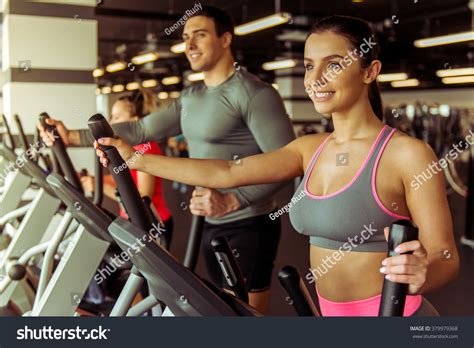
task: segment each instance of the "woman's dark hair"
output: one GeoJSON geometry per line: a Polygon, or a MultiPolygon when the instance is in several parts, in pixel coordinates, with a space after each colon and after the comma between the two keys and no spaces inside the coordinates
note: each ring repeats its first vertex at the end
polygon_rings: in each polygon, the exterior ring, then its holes
{"type": "MultiPolygon", "coordinates": [[[[333,15],[328,17],[323,18],[314,24],[308,36],[308,37],[312,34],[329,31],[342,36],[348,40],[353,49],[359,50],[362,45],[368,41],[374,43],[378,42],[375,40],[371,41],[371,38],[375,39],[375,36],[369,24],[363,20],[358,18],[346,16],[333,15]]],[[[380,120],[383,120],[383,106],[379,88],[376,80],[374,80],[369,87],[368,97],[373,111],[380,120]]],[[[365,69],[369,66],[372,61],[378,59],[379,51],[379,47],[378,43],[368,48],[368,51],[358,58],[360,62],[361,67],[365,69]]]]}
{"type": "Polygon", "coordinates": [[[149,114],[157,109],[157,104],[155,96],[152,92],[147,90],[139,89],[130,94],[121,97],[116,101],[124,101],[128,103],[130,108],[130,112],[133,116],[137,116],[141,118],[149,114]]]}

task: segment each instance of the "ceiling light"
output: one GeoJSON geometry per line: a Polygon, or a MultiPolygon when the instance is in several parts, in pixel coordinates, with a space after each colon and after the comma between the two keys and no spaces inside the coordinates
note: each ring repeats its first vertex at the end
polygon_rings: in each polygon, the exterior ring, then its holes
{"type": "Polygon", "coordinates": [[[406,79],[408,80],[396,81],[391,82],[391,86],[395,88],[404,87],[414,87],[419,85],[419,81],[416,79],[406,79]]]}
{"type": "Polygon", "coordinates": [[[118,62],[113,63],[106,66],[106,71],[110,73],[111,73],[123,70],[127,67],[126,63],[122,61],[118,61],[118,62]]]}
{"type": "Polygon", "coordinates": [[[122,92],[125,90],[125,86],[122,84],[118,84],[120,85],[115,85],[112,87],[112,91],[115,93],[122,92]]]}
{"type": "Polygon", "coordinates": [[[110,94],[112,90],[113,89],[109,86],[106,86],[102,88],[102,91],[101,89],[102,94],[110,94]]]}
{"type": "Polygon", "coordinates": [[[170,51],[177,54],[185,52],[186,45],[185,42],[181,42],[181,43],[176,44],[172,46],[171,45],[170,51]]]}
{"type": "Polygon", "coordinates": [[[405,80],[408,78],[408,74],[404,73],[391,73],[387,74],[380,74],[377,79],[380,82],[388,82],[401,80],[405,80]]]}
{"type": "Polygon", "coordinates": [[[167,97],[169,96],[167,92],[159,92],[158,94],[158,98],[162,100],[169,98],[167,97]]]}
{"type": "Polygon", "coordinates": [[[159,59],[159,54],[156,52],[150,52],[148,53],[147,53],[135,56],[131,59],[131,62],[136,65],[139,65],[155,61],[159,59]]]}
{"type": "Polygon", "coordinates": [[[287,59],[285,60],[281,60],[263,63],[262,68],[265,70],[273,70],[291,68],[295,67],[297,63],[297,61],[293,59],[287,59]]]}
{"type": "Polygon", "coordinates": [[[170,85],[177,84],[181,81],[180,77],[176,76],[170,76],[162,79],[162,84],[165,85],[170,85]]]}
{"type": "Polygon", "coordinates": [[[470,75],[468,76],[464,76],[448,77],[442,78],[442,82],[445,84],[450,84],[469,83],[474,83],[474,75],[470,75]]]}
{"type": "Polygon", "coordinates": [[[459,76],[466,75],[474,75],[474,67],[469,67],[471,68],[465,68],[449,69],[445,69],[436,71],[436,75],[439,77],[459,76]]]}
{"type": "Polygon", "coordinates": [[[93,77],[97,78],[103,76],[105,72],[104,69],[100,68],[98,68],[93,70],[93,77]]]}
{"type": "Polygon", "coordinates": [[[158,83],[157,84],[157,80],[151,79],[150,80],[146,80],[142,81],[142,86],[145,88],[149,88],[156,87],[158,83]]]}
{"type": "Polygon", "coordinates": [[[131,82],[127,84],[126,87],[127,90],[131,91],[139,89],[140,85],[138,82],[131,82]]]}
{"type": "Polygon", "coordinates": [[[421,48],[444,45],[456,43],[470,41],[474,40],[474,31],[463,32],[459,33],[440,36],[429,38],[416,40],[414,43],[415,46],[421,48]]]}
{"type": "Polygon", "coordinates": [[[246,35],[252,33],[272,27],[283,24],[289,22],[292,18],[291,13],[281,12],[280,13],[276,13],[266,17],[242,24],[236,27],[234,31],[235,35],[241,36],[242,35],[246,35]]]}

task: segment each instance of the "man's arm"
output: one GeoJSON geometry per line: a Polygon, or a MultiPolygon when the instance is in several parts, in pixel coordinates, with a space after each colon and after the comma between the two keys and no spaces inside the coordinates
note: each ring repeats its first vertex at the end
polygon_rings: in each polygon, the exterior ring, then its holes
{"type": "MultiPolygon", "coordinates": [[[[172,136],[177,135],[181,133],[180,118],[180,112],[181,108],[180,101],[180,97],[167,107],[156,112],[150,114],[136,121],[119,123],[112,125],[115,134],[131,145],[138,145],[150,141],[161,142],[172,136]]],[[[74,144],[79,144],[83,146],[93,145],[94,139],[88,128],[69,132],[69,143],[74,144]]]]}
{"type": "MultiPolygon", "coordinates": [[[[276,150],[283,147],[295,139],[295,136],[291,122],[287,114],[282,100],[278,92],[270,86],[259,91],[249,102],[247,113],[244,118],[258,145],[263,153],[276,150]]],[[[239,203],[241,209],[274,195],[284,187],[288,183],[278,183],[274,184],[270,184],[246,186],[237,188],[234,192],[239,203]]],[[[245,159],[242,159],[242,166],[245,166],[245,159]]],[[[269,170],[278,170],[278,168],[269,168],[269,170]]]]}

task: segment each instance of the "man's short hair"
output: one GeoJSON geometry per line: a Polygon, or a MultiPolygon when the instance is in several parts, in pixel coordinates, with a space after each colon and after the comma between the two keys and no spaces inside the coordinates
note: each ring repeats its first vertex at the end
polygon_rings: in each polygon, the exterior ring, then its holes
{"type": "Polygon", "coordinates": [[[193,17],[200,16],[204,16],[208,18],[212,19],[215,25],[216,32],[218,37],[221,37],[224,33],[229,32],[234,38],[234,23],[231,17],[224,11],[218,8],[211,6],[202,6],[202,9],[191,15],[188,19],[193,17]]]}

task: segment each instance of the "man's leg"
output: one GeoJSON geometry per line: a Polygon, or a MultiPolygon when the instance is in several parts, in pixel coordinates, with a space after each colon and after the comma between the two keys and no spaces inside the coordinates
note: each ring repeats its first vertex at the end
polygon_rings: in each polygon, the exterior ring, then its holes
{"type": "Polygon", "coordinates": [[[267,215],[263,215],[220,225],[205,224],[205,229],[203,235],[203,241],[202,250],[211,282],[220,288],[224,287],[222,273],[210,246],[212,239],[218,236],[224,236],[228,240],[230,247],[246,281],[247,290],[249,291],[249,304],[255,308],[263,314],[267,312],[269,306],[270,296],[270,287],[274,262],[276,255],[281,232],[279,219],[272,221],[267,215]]]}
{"type": "Polygon", "coordinates": [[[271,220],[267,214],[241,220],[218,225],[205,223],[202,244],[202,250],[210,281],[216,286],[220,288],[227,287],[225,286],[221,270],[212,249],[211,244],[212,239],[218,236],[224,236],[229,243],[230,247],[246,281],[247,289],[249,293],[249,304],[263,314],[267,312],[270,299],[270,287],[273,267],[280,239],[281,229],[280,220],[271,220]]]}
{"type": "Polygon", "coordinates": [[[247,284],[249,291],[249,304],[258,310],[263,314],[267,314],[270,302],[270,289],[273,270],[281,234],[281,224],[279,219],[271,220],[266,214],[255,218],[253,229],[249,232],[258,237],[255,245],[255,252],[254,256],[249,258],[254,260],[254,269],[250,272],[247,284]]]}
{"type": "Polygon", "coordinates": [[[270,289],[259,292],[249,292],[249,304],[253,307],[257,309],[260,313],[265,314],[267,313],[270,301],[270,289]]]}

